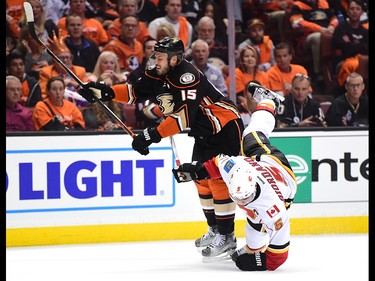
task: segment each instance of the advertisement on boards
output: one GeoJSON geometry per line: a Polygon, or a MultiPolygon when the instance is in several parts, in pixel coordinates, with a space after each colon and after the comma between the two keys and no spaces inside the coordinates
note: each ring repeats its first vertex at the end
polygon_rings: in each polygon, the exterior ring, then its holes
{"type": "MultiPolygon", "coordinates": [[[[7,137],[6,153],[6,203],[7,227],[18,227],[34,225],[62,225],[108,223],[131,223],[165,221],[199,221],[204,219],[195,186],[193,182],[178,184],[175,180],[171,171],[175,162],[174,155],[168,139],[163,139],[159,144],[152,144],[149,155],[143,156],[131,149],[131,137],[122,135],[85,135],[81,136],[7,137]],[[34,219],[36,213],[38,220],[34,219]]],[[[331,133],[308,135],[273,134],[270,141],[285,153],[295,173],[298,184],[298,189],[294,203],[326,203],[367,202],[369,186],[368,131],[359,132],[331,133]]],[[[182,163],[191,161],[193,139],[185,134],[175,135],[175,140],[182,163]]]]}
{"type": "Polygon", "coordinates": [[[298,190],[294,202],[306,203],[315,202],[327,202],[364,201],[368,200],[369,182],[369,167],[368,146],[366,138],[364,139],[360,136],[347,136],[344,138],[341,136],[323,136],[316,137],[306,137],[270,138],[271,143],[284,152],[289,161],[296,176],[298,184],[298,190]]]}

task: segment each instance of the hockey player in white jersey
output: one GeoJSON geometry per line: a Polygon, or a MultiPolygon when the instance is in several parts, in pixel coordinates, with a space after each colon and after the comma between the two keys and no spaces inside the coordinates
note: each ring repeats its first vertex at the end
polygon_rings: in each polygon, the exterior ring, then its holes
{"type": "Polygon", "coordinates": [[[245,271],[254,271],[275,270],[287,260],[290,240],[290,224],[288,210],[296,194],[297,186],[295,176],[287,159],[281,151],[270,144],[269,137],[275,126],[275,103],[271,98],[275,99],[271,92],[264,88],[258,93],[258,86],[248,85],[249,94],[247,107],[253,111],[249,124],[244,131],[242,142],[242,156],[229,156],[221,154],[203,163],[185,163],[172,171],[178,182],[184,182],[196,179],[211,178],[222,178],[228,187],[231,198],[246,214],[247,219],[246,230],[246,245],[234,251],[227,251],[239,269],[245,271]]]}

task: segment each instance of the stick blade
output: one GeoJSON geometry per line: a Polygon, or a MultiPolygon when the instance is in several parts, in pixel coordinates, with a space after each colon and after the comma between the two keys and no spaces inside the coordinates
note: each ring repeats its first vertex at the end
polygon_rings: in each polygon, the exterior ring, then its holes
{"type": "Polygon", "coordinates": [[[32,7],[30,3],[26,1],[23,4],[26,17],[28,23],[33,22],[34,22],[34,17],[32,7]]]}
{"type": "Polygon", "coordinates": [[[36,34],[35,30],[34,21],[34,16],[31,4],[29,2],[25,1],[23,4],[26,17],[29,29],[30,34],[34,39],[40,45],[44,48],[46,48],[43,43],[44,42],[41,42],[36,34]]]}

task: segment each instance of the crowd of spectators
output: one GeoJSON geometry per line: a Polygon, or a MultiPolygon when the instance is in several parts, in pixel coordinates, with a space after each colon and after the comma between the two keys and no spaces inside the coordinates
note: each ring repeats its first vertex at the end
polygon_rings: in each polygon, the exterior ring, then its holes
{"type": "MultiPolygon", "coordinates": [[[[78,93],[79,85],[30,35],[22,3],[28,1],[33,9],[36,34],[72,72],[84,82],[93,81],[104,81],[108,84],[134,83],[149,65],[155,42],[165,37],[179,37],[185,44],[185,58],[193,63],[225,96],[229,96],[229,83],[235,83],[235,101],[246,125],[251,114],[243,104],[246,99],[248,82],[254,81],[286,98],[279,107],[277,115],[277,127],[338,126],[368,126],[368,68],[368,0],[233,0],[235,15],[235,54],[228,54],[228,18],[225,0],[6,0],[6,131],[71,130],[115,130],[121,128],[98,106],[83,102],[78,93]],[[329,71],[335,85],[334,90],[327,88],[322,63],[322,40],[331,39],[330,46],[334,54],[329,64],[329,71]],[[228,62],[231,55],[235,56],[236,66],[234,80],[230,80],[228,62]],[[65,90],[77,97],[68,100],[65,90]],[[329,104],[329,108],[321,108],[321,101],[329,104]]],[[[125,104],[108,102],[107,106],[127,125],[130,107],[137,122],[130,126],[134,129],[141,129],[152,124],[157,124],[163,117],[155,100],[144,100],[131,107],[125,104]]]]}

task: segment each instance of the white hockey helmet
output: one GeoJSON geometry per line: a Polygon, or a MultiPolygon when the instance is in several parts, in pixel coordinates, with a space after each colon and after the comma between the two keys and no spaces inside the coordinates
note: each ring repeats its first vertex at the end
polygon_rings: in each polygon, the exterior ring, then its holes
{"type": "Polygon", "coordinates": [[[257,179],[257,173],[255,169],[249,165],[242,166],[236,165],[229,181],[229,193],[232,200],[236,203],[244,206],[251,202],[254,198],[256,194],[257,186],[256,177],[257,179]]]}

